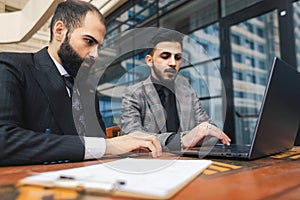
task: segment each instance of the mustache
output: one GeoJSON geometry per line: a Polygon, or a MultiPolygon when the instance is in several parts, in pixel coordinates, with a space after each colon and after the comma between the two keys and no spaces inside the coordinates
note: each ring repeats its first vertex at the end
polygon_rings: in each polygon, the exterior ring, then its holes
{"type": "Polygon", "coordinates": [[[163,71],[166,72],[176,73],[178,71],[174,68],[170,67],[166,69],[163,71]]]}

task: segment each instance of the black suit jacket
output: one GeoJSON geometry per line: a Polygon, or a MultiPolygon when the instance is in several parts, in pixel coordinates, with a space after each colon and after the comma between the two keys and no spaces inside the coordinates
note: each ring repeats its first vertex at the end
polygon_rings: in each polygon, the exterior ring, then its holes
{"type": "Polygon", "coordinates": [[[0,87],[1,91],[0,100],[0,165],[16,165],[25,164],[48,163],[76,161],[82,161],[84,157],[84,140],[77,133],[73,119],[72,112],[72,104],[66,90],[64,82],[48,53],[46,48],[45,48],[36,53],[0,53],[0,87]],[[52,133],[45,133],[47,128],[52,133]]]}

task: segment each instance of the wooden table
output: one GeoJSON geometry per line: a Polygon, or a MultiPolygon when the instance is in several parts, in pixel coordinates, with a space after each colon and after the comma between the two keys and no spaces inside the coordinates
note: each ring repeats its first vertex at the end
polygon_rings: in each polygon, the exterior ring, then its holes
{"type": "MultiPolygon", "coordinates": [[[[250,161],[227,160],[217,159],[211,159],[215,162],[211,166],[173,197],[173,199],[263,199],[300,199],[300,147],[297,147],[286,153],[271,157],[250,161]]],[[[16,199],[20,200],[27,199],[42,199],[47,195],[51,197],[54,191],[37,191],[31,192],[32,190],[21,191],[14,187],[18,180],[27,176],[40,172],[51,171],[79,167],[101,163],[117,159],[107,157],[97,161],[89,161],[73,163],[56,164],[48,165],[16,166],[10,167],[0,167],[0,197],[6,197],[3,199],[16,199]]],[[[99,199],[99,196],[81,195],[70,193],[65,193],[66,196],[57,196],[54,198],[77,199],[99,199]]],[[[166,153],[160,159],[170,158],[174,158],[174,155],[166,153]]],[[[126,199],[119,197],[101,197],[101,199],[126,199]]],[[[194,159],[196,158],[184,158],[179,159],[194,159]]]]}

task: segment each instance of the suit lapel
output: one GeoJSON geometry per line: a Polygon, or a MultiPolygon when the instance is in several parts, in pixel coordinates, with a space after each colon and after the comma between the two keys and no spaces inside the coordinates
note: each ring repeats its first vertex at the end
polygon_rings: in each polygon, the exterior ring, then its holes
{"type": "Polygon", "coordinates": [[[53,111],[54,117],[59,125],[63,133],[77,133],[74,123],[73,119],[72,110],[72,106],[71,101],[67,93],[64,82],[48,53],[46,47],[34,55],[35,64],[35,68],[31,68],[34,76],[37,81],[41,87],[49,103],[51,110],[53,111]]]}
{"type": "Polygon", "coordinates": [[[191,90],[187,87],[187,83],[185,79],[186,78],[181,77],[181,76],[179,73],[175,81],[175,91],[177,106],[178,115],[180,122],[180,126],[182,131],[187,130],[189,130],[190,127],[189,126],[190,116],[193,116],[193,109],[191,103],[192,103],[191,96],[190,92],[188,91],[191,90]]]}
{"type": "Polygon", "coordinates": [[[166,115],[165,110],[162,105],[160,99],[156,90],[150,78],[150,77],[146,79],[143,84],[143,91],[146,98],[146,100],[158,127],[161,132],[166,132],[166,115]]]}

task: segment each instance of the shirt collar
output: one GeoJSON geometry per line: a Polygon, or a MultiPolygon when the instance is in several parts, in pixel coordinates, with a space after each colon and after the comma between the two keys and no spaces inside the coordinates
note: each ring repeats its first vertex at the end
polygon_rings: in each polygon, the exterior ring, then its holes
{"type": "Polygon", "coordinates": [[[58,63],[50,54],[50,56],[59,72],[61,76],[70,76],[68,73],[60,63],[58,63]]]}

